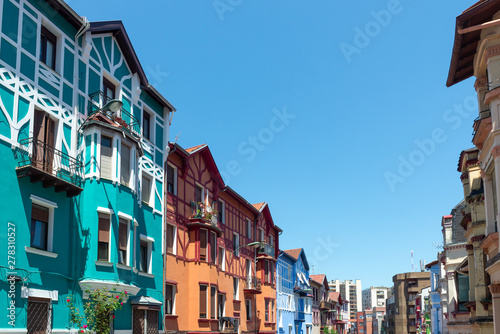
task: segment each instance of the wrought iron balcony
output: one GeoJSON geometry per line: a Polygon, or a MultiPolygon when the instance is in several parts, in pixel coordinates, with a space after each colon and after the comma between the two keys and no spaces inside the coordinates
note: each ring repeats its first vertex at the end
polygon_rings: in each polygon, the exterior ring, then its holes
{"type": "Polygon", "coordinates": [[[188,227],[193,226],[203,226],[213,230],[217,232],[220,237],[222,230],[218,226],[217,213],[209,206],[201,202],[196,202],[192,201],[190,205],[192,212],[187,225],[188,227]]]}
{"type": "Polygon", "coordinates": [[[119,126],[137,136],[141,136],[141,128],[140,121],[136,118],[129,112],[122,108],[114,113],[107,111],[101,110],[108,101],[108,97],[101,91],[97,91],[89,95],[90,100],[87,108],[88,110],[88,116],[100,113],[116,123],[119,126]]]}
{"type": "Polygon", "coordinates": [[[261,280],[258,278],[254,276],[250,276],[246,278],[246,283],[244,288],[244,292],[255,293],[261,293],[261,280]]]}
{"type": "Polygon", "coordinates": [[[273,246],[267,243],[263,242],[261,242],[259,247],[258,248],[258,255],[266,255],[274,258],[275,256],[275,250],[273,246]]]}
{"type": "Polygon", "coordinates": [[[22,177],[29,176],[32,183],[43,182],[43,188],[55,187],[56,192],[66,191],[68,197],[72,197],[80,194],[82,190],[83,170],[83,164],[81,160],[72,157],[34,138],[30,138],[20,141],[19,145],[15,150],[15,157],[18,163],[16,170],[18,178],[22,177]]]}
{"type": "Polygon", "coordinates": [[[239,319],[232,317],[221,317],[219,320],[219,331],[225,333],[238,333],[239,331],[239,319]]]}

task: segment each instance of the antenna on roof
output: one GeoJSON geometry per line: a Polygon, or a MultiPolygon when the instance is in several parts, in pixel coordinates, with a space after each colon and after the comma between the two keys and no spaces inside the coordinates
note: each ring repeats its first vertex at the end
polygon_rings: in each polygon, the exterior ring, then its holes
{"type": "Polygon", "coordinates": [[[312,265],[311,268],[312,274],[314,274],[315,266],[316,265],[312,265]]]}
{"type": "Polygon", "coordinates": [[[180,136],[181,131],[180,130],[178,134],[175,138],[174,143],[178,143],[177,142],[180,136]]]}
{"type": "Polygon", "coordinates": [[[414,268],[413,257],[413,250],[411,250],[411,264],[412,272],[414,272],[414,268]]]}
{"type": "Polygon", "coordinates": [[[425,260],[420,260],[420,271],[423,272],[424,272],[425,266],[425,260]]]}

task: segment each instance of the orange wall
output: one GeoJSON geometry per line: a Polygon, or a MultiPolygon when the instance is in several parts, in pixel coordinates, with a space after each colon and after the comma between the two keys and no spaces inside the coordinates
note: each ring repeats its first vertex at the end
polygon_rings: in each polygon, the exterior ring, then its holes
{"type": "MultiPolygon", "coordinates": [[[[260,332],[276,332],[276,301],[275,278],[269,283],[263,283],[260,294],[247,293],[243,292],[246,282],[246,259],[252,262],[252,275],[264,279],[263,260],[259,260],[255,267],[255,249],[251,247],[241,248],[239,256],[233,255],[233,231],[240,235],[240,246],[258,240],[257,227],[264,227],[267,243],[270,234],[274,236],[275,248],[278,244],[278,235],[272,224],[272,218],[264,217],[258,211],[229,192],[220,189],[220,184],[213,178],[214,172],[210,170],[210,163],[206,163],[207,155],[199,153],[191,156],[185,160],[176,152],[169,156],[168,161],[177,168],[177,196],[168,192],[167,222],[177,227],[176,254],[166,253],[166,283],[176,285],[175,316],[166,316],[166,330],[191,331],[218,331],[218,320],[211,320],[210,286],[216,287],[218,294],[225,294],[225,317],[240,317],[240,331],[255,330],[255,306],[257,310],[257,327],[260,332]],[[207,230],[210,236],[211,224],[201,222],[201,226],[187,226],[194,221],[189,219],[192,211],[190,205],[194,198],[195,186],[196,182],[208,190],[208,199],[209,205],[219,198],[225,202],[225,224],[217,224],[221,234],[217,239],[217,264],[210,263],[210,241],[207,245],[207,261],[200,260],[200,243],[199,238],[200,228],[207,230]],[[208,285],[207,310],[207,319],[199,320],[200,285],[208,285]],[[273,320],[269,323],[264,323],[265,298],[274,298],[273,320]],[[239,277],[239,301],[233,301],[233,277],[239,277]],[[245,302],[247,298],[252,300],[252,321],[246,322],[246,306],[245,302]],[[247,218],[253,222],[252,237],[247,239],[246,224],[247,218]],[[225,270],[218,266],[220,256],[219,247],[224,248],[225,270]]],[[[270,262],[274,268],[275,262],[270,262]]]]}

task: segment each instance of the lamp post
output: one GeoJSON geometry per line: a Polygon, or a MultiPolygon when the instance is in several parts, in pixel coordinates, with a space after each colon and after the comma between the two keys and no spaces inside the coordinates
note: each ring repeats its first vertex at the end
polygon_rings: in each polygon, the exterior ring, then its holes
{"type": "MultiPolygon", "coordinates": [[[[258,332],[257,327],[257,305],[256,301],[257,301],[256,295],[255,293],[254,302],[254,317],[255,321],[254,322],[254,326],[255,334],[259,333],[258,332]]],[[[252,246],[253,247],[258,246],[262,243],[260,242],[256,241],[240,246],[239,246],[234,250],[230,253],[233,254],[241,249],[241,248],[246,247],[252,246]]],[[[257,261],[255,251],[254,254],[254,260],[255,266],[257,261]]],[[[257,268],[255,267],[255,271],[257,271],[257,268]]]]}

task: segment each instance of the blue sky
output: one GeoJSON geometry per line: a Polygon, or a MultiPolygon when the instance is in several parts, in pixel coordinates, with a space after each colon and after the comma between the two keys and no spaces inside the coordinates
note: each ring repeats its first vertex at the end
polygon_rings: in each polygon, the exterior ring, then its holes
{"type": "Polygon", "coordinates": [[[438,250],[434,244],[442,241],[440,221],[463,196],[457,165],[460,151],[472,147],[472,124],[478,113],[472,78],[450,88],[445,87],[454,36],[455,17],[475,2],[462,0],[428,1],[394,0],[358,1],[267,1],[229,0],[203,1],[169,0],[121,1],[69,0],[69,5],[91,21],[122,20],[150,82],[177,108],[171,128],[171,142],[178,136],[178,143],[185,148],[202,143],[208,144],[227,183],[252,203],[268,201],[275,223],[285,231],[280,238],[280,249],[304,248],[315,273],[325,273],[329,279],[361,279],[363,287],[374,285],[392,285],[393,274],[411,271],[410,251],[414,251],[415,267],[419,260],[434,261],[438,250]]]}

